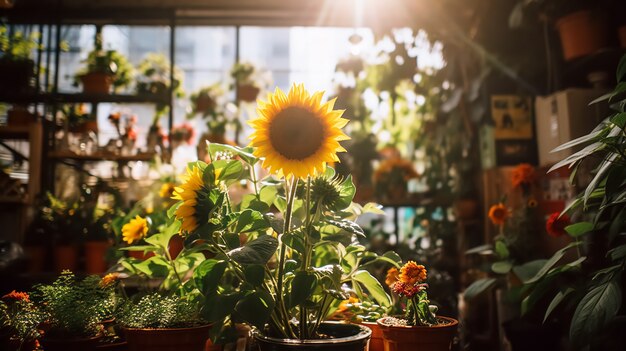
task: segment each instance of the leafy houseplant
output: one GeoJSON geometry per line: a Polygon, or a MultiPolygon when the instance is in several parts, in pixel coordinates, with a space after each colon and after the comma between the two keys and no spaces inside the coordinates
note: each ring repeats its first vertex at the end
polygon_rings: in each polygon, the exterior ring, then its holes
{"type": "Polygon", "coordinates": [[[259,69],[251,63],[247,62],[237,62],[231,69],[230,74],[233,79],[237,93],[237,99],[240,101],[254,102],[263,86],[259,69]]]}
{"type": "Polygon", "coordinates": [[[38,340],[42,334],[38,326],[44,321],[45,316],[34,304],[27,293],[14,291],[3,296],[0,302],[0,345],[3,349],[10,350],[32,350],[38,348],[38,340]]]}
{"type": "MultiPolygon", "coordinates": [[[[626,97],[626,57],[622,57],[617,70],[617,86],[613,91],[593,101],[592,103],[607,103],[613,112],[590,133],[559,146],[555,151],[581,147],[583,148],[553,166],[551,170],[566,166],[572,168],[575,176],[591,162],[596,165],[590,182],[561,215],[571,214],[571,218],[583,219],[564,228],[574,241],[555,253],[532,278],[524,281],[528,295],[522,307],[529,311],[545,309],[544,320],[557,318],[562,321],[569,321],[569,337],[575,348],[594,347],[598,349],[620,348],[623,341],[623,289],[626,277],[624,270],[626,266],[626,220],[626,210],[624,203],[626,196],[626,156],[624,152],[626,145],[626,97]],[[574,261],[558,264],[569,250],[576,250],[578,258],[574,261]],[[537,302],[546,297],[552,300],[547,307],[537,302]]],[[[554,224],[555,218],[551,218],[547,225],[553,235],[558,233],[554,224]]]]}
{"type": "Polygon", "coordinates": [[[34,31],[27,34],[20,31],[16,31],[12,33],[6,25],[0,25],[0,74],[3,78],[0,84],[0,90],[7,92],[18,93],[26,92],[30,88],[31,82],[34,72],[34,63],[32,59],[32,53],[39,45],[40,34],[34,31]]]}
{"type": "Polygon", "coordinates": [[[388,272],[386,282],[394,293],[407,298],[404,318],[388,317],[381,318],[377,322],[382,330],[385,346],[385,350],[393,351],[414,350],[426,350],[430,351],[443,350],[449,350],[453,338],[456,333],[458,322],[451,318],[436,316],[437,307],[430,304],[426,290],[428,285],[424,283],[427,277],[427,271],[423,265],[419,265],[413,261],[408,261],[399,271],[395,268],[391,268],[388,272]]]}
{"type": "MultiPolygon", "coordinates": [[[[136,90],[138,94],[149,94],[163,97],[167,97],[171,90],[175,97],[180,98],[185,95],[182,84],[184,76],[184,72],[176,66],[174,66],[174,73],[172,82],[170,82],[170,69],[171,63],[164,55],[155,53],[150,53],[141,61],[137,67],[138,74],[136,78],[136,90]]],[[[158,103],[156,106],[156,114],[152,124],[155,125],[159,118],[166,112],[167,103],[158,103]]]]}
{"type": "Polygon", "coordinates": [[[125,88],[130,84],[133,73],[133,68],[124,55],[114,50],[104,50],[102,46],[102,41],[101,32],[96,35],[95,49],[88,54],[85,63],[85,67],[75,75],[76,81],[81,80],[83,87],[83,91],[86,93],[109,94],[112,85],[115,92],[125,88]]]}
{"type": "Polygon", "coordinates": [[[311,95],[302,86],[294,85],[288,95],[278,89],[259,108],[260,118],[253,120],[252,147],[245,148],[213,144],[207,146],[212,163],[197,162],[189,165],[187,179],[174,193],[180,201],[169,210],[179,223],[188,243],[193,241],[216,256],[201,263],[194,272],[193,279],[204,297],[209,320],[224,330],[220,337],[226,337],[236,322],[245,322],[256,328],[255,337],[261,349],[290,347],[294,342],[306,347],[312,343],[324,347],[324,338],[332,338],[328,344],[364,350],[370,331],[361,327],[324,323],[334,301],[347,299],[348,295],[342,290],[342,283],[351,283],[355,290],[366,291],[375,299],[390,302],[382,286],[364,267],[378,260],[397,265],[399,258],[393,252],[378,257],[357,243],[355,236],[363,235],[361,228],[353,222],[357,212],[351,203],[355,190],[350,178],[342,179],[335,177],[333,169],[325,169],[325,163],[336,160],[336,152],[342,150],[339,141],[346,138],[340,129],[347,121],[340,118],[342,112],[333,110],[333,102],[321,103],[322,92],[311,95]],[[251,181],[255,192],[235,202],[229,195],[228,186],[243,180],[251,181]],[[257,178],[255,166],[263,159],[264,166],[274,173],[280,172],[284,177],[277,179],[271,175],[263,181],[257,178]],[[273,206],[280,214],[270,213],[273,206]],[[266,142],[270,137],[275,148],[266,142]]]}

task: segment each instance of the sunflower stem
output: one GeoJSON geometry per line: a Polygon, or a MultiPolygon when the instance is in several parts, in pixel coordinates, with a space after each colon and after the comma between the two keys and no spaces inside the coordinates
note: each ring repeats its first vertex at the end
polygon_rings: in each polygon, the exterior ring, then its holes
{"type": "MultiPolygon", "coordinates": [[[[293,206],[295,199],[296,191],[298,182],[298,178],[292,177],[291,187],[287,195],[287,205],[284,217],[284,222],[283,233],[280,234],[280,253],[279,264],[277,274],[277,299],[279,303],[279,308],[283,309],[283,311],[286,311],[286,307],[284,304],[283,294],[284,294],[283,288],[286,253],[286,245],[282,238],[283,235],[289,233],[291,225],[291,221],[293,206]]],[[[289,326],[288,314],[284,316],[286,320],[284,321],[287,326],[289,326]]]]}

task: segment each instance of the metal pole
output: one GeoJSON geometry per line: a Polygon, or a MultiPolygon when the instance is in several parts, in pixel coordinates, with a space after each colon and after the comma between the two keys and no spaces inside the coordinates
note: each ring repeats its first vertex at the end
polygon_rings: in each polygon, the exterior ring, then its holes
{"type": "Polygon", "coordinates": [[[173,11],[170,23],[170,62],[170,71],[169,104],[168,129],[168,134],[170,137],[170,142],[168,146],[169,152],[170,162],[173,152],[171,138],[172,134],[174,119],[174,89],[175,57],[175,30],[176,26],[175,11],[173,11]]]}

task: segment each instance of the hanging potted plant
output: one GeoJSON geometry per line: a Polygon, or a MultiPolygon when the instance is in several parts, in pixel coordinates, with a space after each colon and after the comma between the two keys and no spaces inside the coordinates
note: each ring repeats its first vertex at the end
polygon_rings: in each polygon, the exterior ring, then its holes
{"type": "Polygon", "coordinates": [[[40,34],[35,31],[26,34],[20,31],[10,32],[6,25],[0,25],[0,75],[2,79],[0,82],[0,90],[6,93],[27,93],[31,88],[31,81],[34,74],[34,62],[32,59],[32,54],[37,47],[40,34]]]}
{"type": "MultiPolygon", "coordinates": [[[[154,95],[165,98],[169,96],[171,90],[176,98],[182,98],[185,94],[183,87],[184,72],[178,67],[174,65],[174,74],[171,88],[170,85],[170,69],[171,63],[164,55],[155,53],[149,53],[144,58],[137,66],[138,75],[136,77],[136,92],[140,95],[154,95]]],[[[156,104],[157,115],[162,116],[167,110],[168,104],[167,100],[156,104]]]]}
{"type": "Polygon", "coordinates": [[[262,74],[256,66],[248,62],[237,62],[231,69],[230,74],[234,81],[234,88],[236,89],[237,101],[253,102],[256,101],[258,95],[263,87],[263,79],[262,74]]]}
{"type": "Polygon", "coordinates": [[[82,280],[78,280],[70,271],[64,271],[51,285],[36,285],[31,295],[39,308],[46,314],[46,319],[42,326],[45,332],[41,342],[46,351],[84,351],[95,350],[99,340],[102,336],[102,321],[110,316],[115,306],[116,298],[113,285],[102,285],[100,276],[89,276],[82,280]]]}
{"type": "Polygon", "coordinates": [[[394,158],[384,159],[374,173],[375,192],[378,198],[382,200],[400,200],[408,198],[408,182],[412,179],[419,177],[419,175],[416,171],[412,162],[398,157],[392,157],[394,158]]]}
{"type": "Polygon", "coordinates": [[[430,304],[426,290],[428,286],[425,282],[427,277],[427,271],[423,265],[419,265],[412,261],[408,261],[399,271],[392,267],[387,279],[391,289],[394,293],[407,298],[404,317],[383,317],[377,321],[382,331],[386,351],[405,351],[414,350],[437,351],[446,351],[450,349],[451,343],[457,331],[458,321],[452,318],[436,316],[437,307],[430,304]]]}
{"type": "Polygon", "coordinates": [[[368,208],[351,204],[355,190],[350,178],[340,179],[324,164],[337,160],[336,153],[343,150],[338,142],[347,138],[340,128],[347,123],[339,111],[333,110],[333,102],[321,103],[322,92],[311,95],[300,85],[294,85],[287,95],[278,88],[259,108],[259,118],[250,122],[255,130],[251,137],[253,147],[243,148],[226,145],[209,144],[208,151],[211,163],[197,162],[188,166],[186,180],[175,191],[175,198],[181,200],[168,211],[176,219],[187,242],[203,242],[196,250],[205,249],[214,253],[214,257],[203,261],[195,270],[193,278],[205,298],[205,305],[210,312],[209,319],[221,333],[218,339],[232,334],[235,321],[242,321],[254,327],[254,339],[260,350],[326,349],[331,350],[365,350],[372,332],[366,326],[324,321],[331,311],[333,302],[347,299],[349,295],[342,290],[342,284],[356,282],[369,293],[384,293],[383,286],[362,267],[378,260],[395,263],[398,255],[390,253],[382,257],[366,251],[355,239],[364,232],[353,220],[368,208]],[[250,178],[255,192],[234,201],[229,195],[228,186],[250,178]],[[259,180],[256,169],[262,159],[271,176],[259,180]],[[273,206],[281,212],[280,217],[269,212],[273,206]]]}
{"type": "Polygon", "coordinates": [[[33,351],[39,349],[39,340],[42,335],[42,331],[38,328],[45,318],[45,314],[37,308],[30,298],[28,293],[22,292],[16,292],[15,290],[5,295],[0,299],[0,347],[2,350],[13,351],[23,350],[24,351],[33,351]]]}

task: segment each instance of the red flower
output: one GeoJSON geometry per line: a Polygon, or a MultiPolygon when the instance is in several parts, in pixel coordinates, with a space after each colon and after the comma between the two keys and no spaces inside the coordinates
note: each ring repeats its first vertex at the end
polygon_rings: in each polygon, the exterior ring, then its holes
{"type": "Polygon", "coordinates": [[[556,212],[551,214],[546,223],[546,230],[548,234],[554,237],[559,237],[567,234],[565,228],[571,224],[569,216],[566,214],[561,215],[559,212],[556,212]]]}
{"type": "Polygon", "coordinates": [[[535,179],[535,171],[534,167],[526,163],[522,163],[515,167],[512,173],[511,179],[512,185],[515,189],[521,186],[526,186],[531,184],[535,179]]]}
{"type": "Polygon", "coordinates": [[[408,284],[401,281],[398,281],[391,286],[391,290],[395,293],[399,295],[404,296],[411,298],[416,294],[421,291],[426,289],[427,284],[408,284]]]}
{"type": "Polygon", "coordinates": [[[29,296],[27,293],[23,292],[18,292],[14,290],[13,291],[3,296],[2,299],[5,300],[22,301],[29,302],[29,296]]]}

